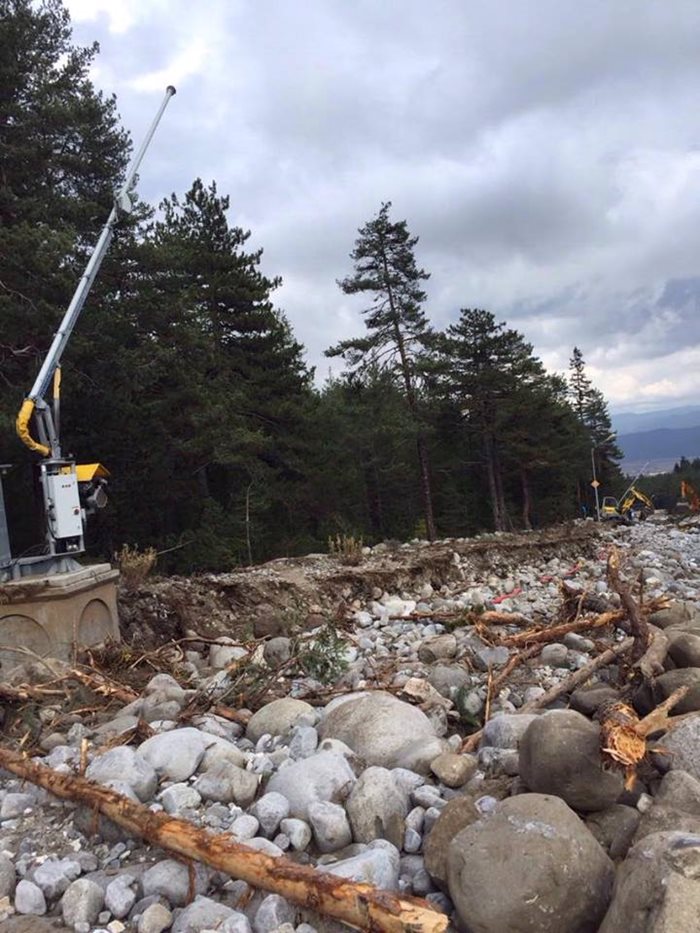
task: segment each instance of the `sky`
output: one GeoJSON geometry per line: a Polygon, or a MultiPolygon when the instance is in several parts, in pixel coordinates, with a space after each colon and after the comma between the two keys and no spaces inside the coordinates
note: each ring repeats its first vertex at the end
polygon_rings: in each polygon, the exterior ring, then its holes
{"type": "Polygon", "coordinates": [[[178,87],[140,173],[139,195],[153,204],[172,192],[184,193],[197,176],[231,196],[230,222],[251,230],[250,246],[264,247],[263,272],[284,278],[276,296],[321,381],[331,365],[323,351],[339,340],[363,334],[363,296],[344,296],[336,282],[351,272],[350,254],[359,227],[376,215],[382,202],[392,201],[392,219],[408,221],[420,266],[430,273],[426,311],[436,328],[456,320],[461,307],[484,307],[524,334],[550,370],[565,371],[574,344],[582,348],[590,376],[616,411],[647,411],[698,402],[700,390],[700,2],[685,0],[368,0],[66,0],[78,45],[98,40],[102,49],[92,73],[95,86],[117,97],[122,122],[138,143],[169,83],[178,87]]]}

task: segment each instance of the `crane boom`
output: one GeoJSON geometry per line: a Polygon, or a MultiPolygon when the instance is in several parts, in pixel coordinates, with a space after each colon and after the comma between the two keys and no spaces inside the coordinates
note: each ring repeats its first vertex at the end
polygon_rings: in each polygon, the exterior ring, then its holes
{"type": "Polygon", "coordinates": [[[177,92],[173,86],[168,86],[165,96],[139,149],[131,164],[124,182],[115,197],[114,204],[91,255],[84,272],[61,322],[35,381],[24,401],[17,417],[16,426],[18,435],[25,445],[46,457],[61,458],[60,441],[55,420],[45,398],[63,353],[111,242],[115,225],[121,217],[130,213],[132,207],[131,190],[136,174],[169,100],[177,92]],[[40,441],[34,440],[29,431],[29,422],[33,413],[36,417],[40,441]]]}
{"type": "MultiPolygon", "coordinates": [[[[60,361],[111,242],[115,227],[121,218],[129,214],[133,208],[132,189],[138,169],[170,99],[177,91],[169,85],[158,110],[127,172],[124,182],[115,195],[114,203],[33,385],[23,402],[16,420],[16,431],[21,441],[33,451],[43,456],[38,465],[46,523],[47,554],[34,557],[11,558],[4,509],[0,509],[0,581],[38,573],[49,574],[72,570],[78,566],[73,558],[84,551],[84,527],[86,515],[105,504],[106,498],[104,487],[107,471],[98,463],[77,466],[73,459],[63,459],[59,434],[60,361]],[[37,438],[32,436],[29,425],[33,416],[37,438]],[[53,382],[53,392],[50,400],[46,397],[53,382]]],[[[2,501],[2,490],[0,477],[0,505],[2,501]]]]}

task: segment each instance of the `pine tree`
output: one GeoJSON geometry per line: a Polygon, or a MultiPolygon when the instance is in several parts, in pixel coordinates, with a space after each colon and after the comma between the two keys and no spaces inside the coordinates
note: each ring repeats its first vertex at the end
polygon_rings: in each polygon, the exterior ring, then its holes
{"type": "Polygon", "coordinates": [[[376,367],[394,374],[402,384],[408,406],[416,427],[416,441],[427,535],[431,541],[436,537],[432,500],[428,448],[425,429],[421,416],[418,389],[421,356],[431,338],[431,331],[422,307],[426,299],[422,284],[430,275],[417,266],[414,251],[419,238],[410,236],[406,221],[392,222],[389,216],[391,202],[383,203],[376,217],[360,228],[351,257],[354,264],[354,273],[338,283],[345,294],[367,294],[372,296],[371,304],[363,310],[367,332],[365,337],[343,341],[326,351],[328,356],[342,356],[354,373],[376,367]]]}
{"type": "Polygon", "coordinates": [[[486,473],[495,530],[505,530],[510,524],[505,496],[503,458],[505,435],[504,426],[510,417],[519,391],[543,377],[544,371],[540,361],[532,356],[532,348],[517,331],[506,328],[503,323],[497,323],[492,313],[478,309],[461,309],[458,322],[449,326],[441,342],[441,386],[461,409],[465,427],[478,435],[486,473]]]}
{"type": "Polygon", "coordinates": [[[587,375],[583,355],[579,347],[574,347],[569,368],[569,387],[571,403],[576,414],[589,439],[589,449],[580,461],[579,490],[579,500],[581,504],[587,499],[592,499],[585,491],[590,481],[588,478],[590,457],[594,458],[596,465],[596,479],[606,488],[612,486],[620,476],[620,470],[615,461],[622,458],[622,453],[616,443],[606,400],[601,392],[595,388],[587,375]]]}
{"type": "MultiPolygon", "coordinates": [[[[32,457],[16,440],[13,423],[22,398],[30,387],[81,274],[87,252],[109,212],[113,194],[123,176],[129,153],[128,135],[119,127],[114,98],[106,98],[94,89],[87,74],[98,50],[96,44],[82,49],[72,44],[69,16],[59,0],[0,0],[0,257],[0,462],[15,462],[19,467],[7,479],[12,541],[15,554],[44,539],[43,529],[27,505],[34,500],[30,482],[32,457]]],[[[75,358],[71,344],[64,361],[69,371],[75,358]]],[[[96,306],[91,298],[87,313],[96,306]]]]}
{"type": "Polygon", "coordinates": [[[271,296],[279,280],[266,278],[260,270],[261,251],[247,251],[248,233],[227,223],[228,199],[197,179],[182,200],[174,195],[161,204],[161,217],[145,227],[141,241],[125,247],[119,273],[101,311],[86,321],[78,340],[82,376],[74,431],[85,451],[97,440],[116,477],[111,522],[113,533],[162,546],[185,539],[189,546],[174,557],[183,568],[214,569],[239,561],[270,556],[278,548],[292,547],[300,524],[296,488],[304,480],[303,445],[305,409],[310,391],[310,374],[303,363],[302,352],[282,314],[273,307],[271,296]],[[88,347],[97,339],[107,352],[89,360],[88,347]],[[147,488],[147,502],[136,512],[132,503],[143,499],[147,488]]]}

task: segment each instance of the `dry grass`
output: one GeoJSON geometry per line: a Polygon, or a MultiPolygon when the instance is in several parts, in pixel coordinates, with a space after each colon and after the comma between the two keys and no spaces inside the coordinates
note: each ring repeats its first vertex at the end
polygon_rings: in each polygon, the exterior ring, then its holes
{"type": "Polygon", "coordinates": [[[345,564],[356,565],[362,562],[363,538],[356,538],[351,535],[337,534],[334,536],[329,536],[328,541],[328,549],[330,554],[336,556],[345,564]]]}
{"type": "Polygon", "coordinates": [[[157,558],[156,549],[151,547],[141,550],[136,546],[125,544],[115,555],[115,559],[119,567],[121,575],[121,583],[128,589],[134,589],[141,585],[150,574],[155,566],[157,558]]]}

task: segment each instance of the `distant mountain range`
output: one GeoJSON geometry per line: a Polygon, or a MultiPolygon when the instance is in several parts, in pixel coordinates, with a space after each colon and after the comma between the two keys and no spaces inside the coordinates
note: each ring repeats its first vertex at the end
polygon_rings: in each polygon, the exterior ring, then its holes
{"type": "Polygon", "coordinates": [[[612,416],[613,425],[618,433],[617,442],[624,454],[623,470],[628,473],[640,472],[648,461],[646,472],[667,472],[683,455],[689,458],[700,457],[700,406],[685,406],[676,408],[644,413],[623,413],[612,416]]]}

